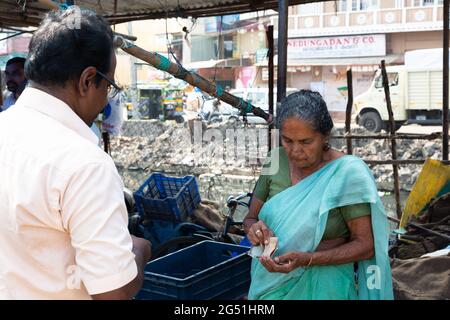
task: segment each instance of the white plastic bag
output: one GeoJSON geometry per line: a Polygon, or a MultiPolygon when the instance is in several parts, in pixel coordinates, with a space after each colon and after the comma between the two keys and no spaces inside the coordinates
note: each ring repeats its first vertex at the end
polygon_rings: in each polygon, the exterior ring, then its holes
{"type": "Polygon", "coordinates": [[[108,132],[111,136],[116,136],[121,134],[122,127],[124,119],[123,114],[123,96],[119,93],[116,97],[110,98],[107,106],[104,111],[104,115],[102,124],[102,128],[104,132],[108,132]]]}

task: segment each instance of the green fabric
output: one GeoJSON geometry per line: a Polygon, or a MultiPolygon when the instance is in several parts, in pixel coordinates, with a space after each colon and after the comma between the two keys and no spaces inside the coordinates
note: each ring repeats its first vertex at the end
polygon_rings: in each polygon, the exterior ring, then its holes
{"type": "Polygon", "coordinates": [[[320,266],[306,269],[304,274],[300,279],[294,278],[290,279],[287,283],[278,290],[268,292],[261,296],[260,300],[358,300],[358,295],[356,287],[354,272],[354,263],[337,266],[320,266]]]}
{"type": "Polygon", "coordinates": [[[428,210],[432,201],[433,200],[441,197],[445,194],[449,193],[450,191],[450,181],[448,182],[447,182],[437,194],[418,212],[423,212],[428,210]]]}
{"type": "Polygon", "coordinates": [[[339,238],[350,238],[350,231],[348,227],[346,222],[353,219],[361,217],[370,215],[370,203],[358,203],[356,204],[350,205],[332,209],[329,213],[325,231],[324,233],[323,240],[329,240],[339,238]]]}
{"type": "MultiPolygon", "coordinates": [[[[265,202],[269,200],[277,194],[293,186],[292,185],[290,174],[288,158],[283,147],[278,149],[280,155],[279,168],[275,174],[262,174],[257,183],[253,193],[255,197],[265,202]]],[[[364,216],[370,215],[370,204],[366,203],[360,203],[333,209],[329,212],[326,228],[324,233],[323,240],[329,240],[339,238],[347,238],[350,236],[350,232],[346,223],[347,221],[364,216]]],[[[272,155],[269,152],[269,157],[272,155]]]]}
{"type": "Polygon", "coordinates": [[[438,198],[444,195],[445,194],[450,192],[450,180],[440,191],[437,195],[436,198],[438,198]]]}
{"type": "MultiPolygon", "coordinates": [[[[308,268],[297,268],[287,274],[267,271],[257,259],[253,259],[251,271],[251,284],[249,292],[249,299],[359,299],[370,300],[393,299],[392,278],[388,254],[389,224],[381,201],[378,195],[375,181],[370,170],[362,160],[353,156],[344,156],[331,162],[293,186],[277,194],[264,204],[258,217],[278,236],[278,249],[274,255],[277,256],[291,252],[314,252],[322,240],[330,210],[358,203],[370,203],[371,219],[374,240],[375,254],[373,258],[358,262],[358,271],[356,280],[352,264],[325,266],[315,266],[308,268]]],[[[272,156],[271,162],[276,164],[277,152],[272,156]]]]}

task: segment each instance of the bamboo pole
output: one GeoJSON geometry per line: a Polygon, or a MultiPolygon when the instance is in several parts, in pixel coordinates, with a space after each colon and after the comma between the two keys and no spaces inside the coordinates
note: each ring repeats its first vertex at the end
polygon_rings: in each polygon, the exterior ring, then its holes
{"type": "MultiPolygon", "coordinates": [[[[267,34],[268,48],[268,73],[269,77],[268,81],[269,97],[269,114],[274,114],[274,27],[271,25],[269,25],[266,34],[267,34]]],[[[268,140],[269,151],[271,151],[273,147],[272,144],[272,134],[275,127],[273,123],[269,125],[269,142],[268,140]]]]}
{"type": "Polygon", "coordinates": [[[352,72],[350,68],[347,72],[347,85],[348,99],[346,111],[345,130],[345,134],[347,138],[347,152],[350,156],[353,153],[352,140],[350,137],[351,135],[351,117],[353,101],[353,97],[352,76],[352,72]]]}
{"type": "Polygon", "coordinates": [[[273,119],[272,115],[267,114],[260,108],[254,106],[248,102],[225,91],[219,86],[205,79],[194,72],[188,71],[180,65],[173,63],[165,57],[155,52],[149,52],[135,45],[119,36],[115,36],[115,46],[120,48],[127,53],[148,63],[158,69],[169,73],[175,77],[182,80],[223,101],[240,110],[242,115],[252,112],[256,116],[263,118],[269,123],[271,123],[273,119]]]}
{"type": "Polygon", "coordinates": [[[279,0],[278,3],[278,54],[277,77],[277,102],[279,102],[286,97],[287,77],[287,61],[288,39],[288,14],[289,0],[279,0]]]}
{"type": "MultiPolygon", "coordinates": [[[[408,225],[407,226],[417,229],[432,235],[437,236],[448,241],[450,241],[450,236],[442,233],[440,233],[415,223],[410,222],[406,224],[408,225]]],[[[400,224],[400,220],[396,219],[392,217],[388,217],[388,220],[392,221],[398,224],[400,224]]]]}
{"type": "Polygon", "coordinates": [[[449,126],[449,114],[448,116],[449,108],[449,29],[449,0],[444,0],[444,4],[443,13],[444,17],[443,28],[443,113],[442,121],[443,139],[443,143],[442,156],[443,160],[449,160],[449,132],[448,134],[449,126]]]}
{"type": "Polygon", "coordinates": [[[59,10],[60,8],[58,4],[50,0],[38,0],[37,2],[42,5],[48,8],[48,9],[55,10],[59,10]]]}
{"type": "Polygon", "coordinates": [[[442,137],[442,133],[434,133],[430,134],[422,134],[418,135],[408,134],[384,135],[354,135],[350,134],[338,135],[331,136],[331,138],[336,139],[353,139],[357,140],[366,139],[372,139],[385,140],[389,139],[406,140],[432,140],[441,139],[442,137]]]}
{"type": "Polygon", "coordinates": [[[396,166],[403,164],[415,164],[419,165],[425,163],[426,160],[422,159],[418,159],[400,160],[367,160],[363,159],[363,160],[366,164],[375,165],[398,165],[396,166]]]}
{"type": "MultiPolygon", "coordinates": [[[[390,135],[393,136],[395,135],[395,123],[391,104],[389,84],[388,78],[385,66],[385,60],[381,60],[381,65],[383,81],[383,87],[384,87],[386,103],[388,111],[390,128],[390,135]]],[[[395,193],[396,205],[397,216],[400,220],[402,212],[400,201],[400,191],[398,169],[398,164],[394,163],[393,164],[394,188],[395,193]]],[[[392,158],[394,161],[397,160],[396,140],[395,138],[391,140],[391,146],[392,158]]]]}

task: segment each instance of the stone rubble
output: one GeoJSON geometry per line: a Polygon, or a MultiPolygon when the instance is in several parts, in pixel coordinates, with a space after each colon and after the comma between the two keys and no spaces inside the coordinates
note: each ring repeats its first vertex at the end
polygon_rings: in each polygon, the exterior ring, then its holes
{"type": "MultiPolygon", "coordinates": [[[[397,140],[397,156],[399,160],[404,160],[427,159],[427,158],[438,159],[442,159],[442,143],[440,139],[430,141],[424,140],[397,140]]],[[[375,140],[365,139],[363,140],[353,140],[353,154],[367,160],[387,160],[392,159],[390,143],[386,140],[375,140]]],[[[400,188],[405,191],[411,191],[412,188],[420,172],[422,165],[408,164],[399,166],[399,170],[400,188]]],[[[393,190],[393,170],[392,165],[370,165],[371,168],[380,190],[393,190]]],[[[333,146],[346,153],[345,140],[337,141],[335,140],[333,146]]],[[[352,134],[359,135],[370,134],[362,128],[356,128],[352,130],[352,134]]],[[[338,129],[335,134],[342,135],[344,131],[343,129],[338,129]]]]}
{"type": "MultiPolygon", "coordinates": [[[[135,191],[152,172],[161,172],[175,176],[193,175],[197,177],[202,195],[216,201],[224,201],[227,195],[251,191],[259,175],[261,166],[267,153],[267,131],[265,126],[251,125],[245,128],[241,123],[221,123],[202,127],[203,141],[201,145],[195,138],[191,123],[176,124],[172,121],[162,122],[155,120],[131,120],[124,123],[122,136],[111,138],[111,154],[127,188],[135,191]],[[227,136],[230,132],[238,135],[238,142],[231,149],[229,145],[231,137],[227,136]],[[243,141],[242,137],[247,134],[258,136],[243,141]],[[236,157],[227,157],[234,153],[236,157]]],[[[441,140],[397,140],[398,159],[423,159],[429,157],[436,159],[441,159],[441,140]]],[[[391,160],[390,146],[387,140],[353,140],[354,154],[366,160],[391,160]]],[[[371,168],[380,190],[393,190],[393,182],[392,165],[378,165],[371,168]]],[[[411,191],[422,165],[400,165],[399,172],[401,190],[411,191]]],[[[339,150],[346,152],[345,139],[332,139],[332,145],[339,150]]],[[[354,128],[352,134],[368,134],[364,129],[354,128]]],[[[343,129],[335,129],[333,135],[343,135],[343,129]]]]}

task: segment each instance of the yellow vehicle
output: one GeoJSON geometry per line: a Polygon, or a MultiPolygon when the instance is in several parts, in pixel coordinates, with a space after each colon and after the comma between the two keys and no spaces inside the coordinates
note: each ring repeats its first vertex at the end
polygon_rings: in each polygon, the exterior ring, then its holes
{"type": "Polygon", "coordinates": [[[174,120],[178,123],[184,122],[183,114],[185,102],[185,94],[183,90],[177,89],[164,89],[163,92],[164,99],[163,100],[163,114],[164,120],[174,120]]]}
{"type": "Polygon", "coordinates": [[[139,118],[167,120],[174,120],[180,123],[184,122],[183,114],[185,102],[185,95],[183,90],[179,89],[168,88],[158,85],[151,85],[149,86],[141,86],[138,88],[139,98],[139,103],[137,109],[137,113],[139,118]]]}

